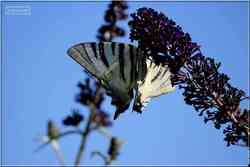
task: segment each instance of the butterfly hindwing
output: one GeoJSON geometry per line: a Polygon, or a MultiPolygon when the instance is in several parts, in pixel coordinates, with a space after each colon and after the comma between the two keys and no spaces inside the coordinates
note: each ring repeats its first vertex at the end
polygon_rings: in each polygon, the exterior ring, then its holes
{"type": "Polygon", "coordinates": [[[143,108],[147,106],[147,105],[151,99],[151,98],[155,97],[174,91],[175,89],[171,82],[171,76],[170,69],[166,66],[165,66],[161,64],[157,65],[150,59],[148,57],[146,61],[147,65],[147,72],[145,77],[143,81],[138,81],[138,86],[136,95],[134,103],[133,109],[138,112],[141,113],[143,108]]]}

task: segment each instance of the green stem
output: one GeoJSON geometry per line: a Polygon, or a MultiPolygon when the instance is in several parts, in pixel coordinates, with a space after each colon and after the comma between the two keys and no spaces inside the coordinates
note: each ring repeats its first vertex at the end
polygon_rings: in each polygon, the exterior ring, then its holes
{"type": "Polygon", "coordinates": [[[94,115],[95,111],[95,106],[92,104],[90,104],[90,115],[89,115],[87,124],[84,131],[83,130],[81,142],[76,158],[75,161],[75,166],[79,166],[80,164],[81,159],[84,153],[86,142],[90,132],[91,132],[91,124],[93,119],[92,119],[94,115]]]}
{"type": "Polygon", "coordinates": [[[92,156],[97,155],[103,160],[105,165],[107,165],[112,164],[108,161],[111,161],[108,159],[110,158],[106,156],[102,153],[98,151],[93,151],[92,154],[92,156]]]}
{"type": "Polygon", "coordinates": [[[107,165],[111,165],[112,161],[111,158],[107,158],[105,162],[106,167],[107,165]]]}

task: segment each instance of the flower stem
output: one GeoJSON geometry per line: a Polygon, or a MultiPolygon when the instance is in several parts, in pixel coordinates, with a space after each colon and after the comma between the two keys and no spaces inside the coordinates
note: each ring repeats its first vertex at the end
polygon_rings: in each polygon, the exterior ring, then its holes
{"type": "Polygon", "coordinates": [[[106,167],[107,165],[111,165],[112,161],[110,158],[107,158],[107,159],[105,162],[106,167]]]}
{"type": "Polygon", "coordinates": [[[52,148],[54,151],[60,164],[63,166],[64,166],[64,157],[62,152],[60,151],[58,143],[56,141],[52,140],[51,143],[52,148]]]}
{"type": "Polygon", "coordinates": [[[91,132],[91,124],[93,119],[92,119],[95,112],[95,106],[92,104],[90,104],[90,114],[88,118],[87,124],[84,131],[83,130],[81,142],[78,152],[76,156],[75,162],[75,166],[79,166],[80,164],[81,159],[84,153],[86,142],[90,132],[91,132]]]}

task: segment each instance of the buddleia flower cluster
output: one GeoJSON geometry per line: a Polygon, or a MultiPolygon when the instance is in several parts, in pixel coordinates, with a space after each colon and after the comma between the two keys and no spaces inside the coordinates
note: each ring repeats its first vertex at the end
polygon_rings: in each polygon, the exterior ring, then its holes
{"type": "Polygon", "coordinates": [[[242,100],[249,99],[246,95],[244,91],[234,87],[229,82],[230,78],[225,74],[219,71],[220,63],[215,62],[214,58],[206,57],[202,54],[199,44],[193,42],[189,34],[184,32],[181,27],[162,13],[159,13],[153,9],[149,8],[139,8],[136,13],[131,14],[132,20],[128,23],[131,29],[130,34],[131,41],[137,41],[140,48],[157,63],[167,64],[172,74],[171,79],[173,85],[177,85],[183,90],[183,94],[186,104],[192,105],[199,114],[200,116],[204,115],[204,122],[213,121],[215,128],[220,129],[224,125],[225,140],[228,146],[232,144],[239,144],[243,143],[245,146],[249,146],[249,116],[250,109],[241,109],[240,104],[242,100]]]}
{"type": "Polygon", "coordinates": [[[100,82],[95,82],[93,79],[87,78],[84,83],[79,82],[78,87],[80,88],[80,92],[76,97],[76,101],[84,106],[88,107],[90,112],[93,112],[92,117],[92,122],[96,124],[96,126],[99,126],[108,127],[112,125],[111,119],[109,114],[101,108],[101,105],[105,99],[105,94],[103,89],[99,83],[100,82]]]}
{"type": "MultiPolygon", "coordinates": [[[[72,110],[72,112],[64,118],[62,122],[64,126],[69,127],[71,130],[60,130],[52,120],[48,121],[47,128],[47,135],[42,137],[41,140],[43,144],[38,147],[35,151],[38,151],[48,144],[50,144],[55,151],[58,158],[63,165],[64,161],[63,155],[59,148],[59,139],[69,135],[76,134],[80,135],[82,137],[82,141],[75,161],[75,165],[80,165],[80,160],[84,151],[85,145],[90,134],[95,131],[103,134],[103,130],[108,128],[112,126],[112,120],[107,112],[102,109],[101,105],[105,99],[104,96],[104,91],[99,84],[92,79],[88,78],[83,82],[79,82],[78,86],[80,89],[80,93],[76,97],[76,101],[88,109],[89,113],[85,112],[81,112],[77,109],[72,110]],[[82,129],[83,122],[85,124],[82,129]]],[[[104,135],[109,139],[113,136],[106,130],[104,135]]],[[[112,159],[110,162],[111,163],[112,159]]]]}
{"type": "Polygon", "coordinates": [[[113,41],[111,40],[115,37],[121,37],[125,35],[125,31],[124,29],[117,26],[117,22],[121,20],[126,20],[128,16],[126,13],[126,9],[128,8],[127,3],[126,1],[120,0],[122,1],[117,1],[113,0],[105,14],[104,18],[106,23],[102,26],[99,28],[97,38],[101,41],[113,41]]]}
{"type": "Polygon", "coordinates": [[[149,56],[153,57],[156,63],[160,62],[164,64],[168,64],[170,68],[172,73],[176,73],[183,65],[191,55],[195,54],[196,52],[200,53],[199,47],[196,43],[192,42],[189,34],[183,32],[181,27],[177,25],[173,20],[169,19],[163,14],[157,12],[150,8],[139,8],[136,13],[131,14],[132,20],[128,23],[131,28],[130,34],[130,38],[132,42],[135,40],[137,41],[141,49],[149,56]]]}

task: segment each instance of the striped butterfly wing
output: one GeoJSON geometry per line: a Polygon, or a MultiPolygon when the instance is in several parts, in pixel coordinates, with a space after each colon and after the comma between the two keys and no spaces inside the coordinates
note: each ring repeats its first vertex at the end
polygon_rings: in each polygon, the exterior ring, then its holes
{"type": "Polygon", "coordinates": [[[101,44],[96,43],[92,42],[94,43],[82,43],[72,46],[67,52],[70,57],[71,57],[78,63],[86,70],[91,74],[97,78],[100,78],[103,74],[104,72],[112,62],[109,62],[109,58],[110,58],[109,54],[105,53],[104,48],[104,43],[99,43],[101,44]]]}
{"type": "Polygon", "coordinates": [[[171,75],[170,71],[168,67],[161,64],[160,65],[156,65],[152,60],[148,58],[146,61],[147,65],[147,72],[144,80],[142,81],[138,81],[138,85],[137,94],[135,98],[133,109],[138,112],[141,113],[142,111],[147,105],[151,99],[151,98],[155,97],[174,91],[175,89],[171,82],[171,75]]]}
{"type": "Polygon", "coordinates": [[[82,43],[75,45],[68,50],[68,55],[70,56],[83,67],[92,75],[101,82],[101,83],[106,90],[107,94],[112,97],[112,103],[114,104],[122,111],[118,111],[121,112],[125,111],[128,107],[133,96],[133,91],[132,89],[136,86],[138,78],[143,79],[146,73],[146,63],[139,49],[132,45],[120,43],[110,42],[101,42],[97,43],[91,42],[93,43],[82,43]]]}

